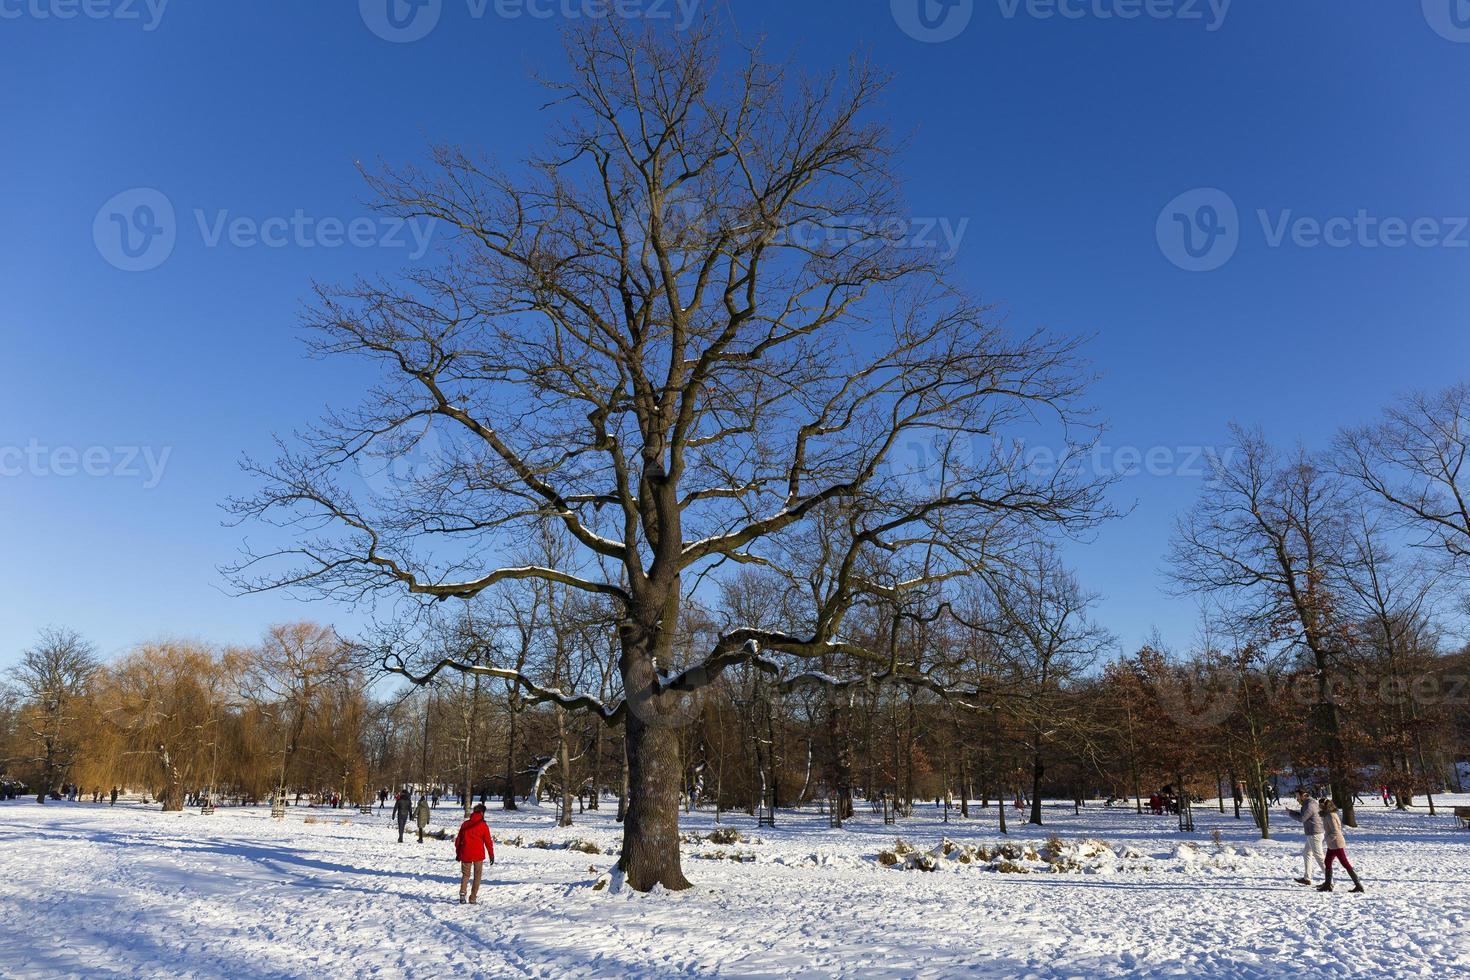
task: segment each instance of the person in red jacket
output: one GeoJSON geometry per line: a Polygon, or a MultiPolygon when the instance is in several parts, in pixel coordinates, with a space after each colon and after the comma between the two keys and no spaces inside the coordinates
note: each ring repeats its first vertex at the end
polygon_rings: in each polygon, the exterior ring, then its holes
{"type": "Polygon", "coordinates": [[[473,886],[468,895],[468,904],[476,904],[485,860],[494,865],[493,841],[484,817],[486,806],[482,803],[476,805],[470,817],[463,822],[455,839],[456,856],[461,865],[461,882],[459,900],[461,904],[465,903],[467,890],[473,876],[473,886]]]}

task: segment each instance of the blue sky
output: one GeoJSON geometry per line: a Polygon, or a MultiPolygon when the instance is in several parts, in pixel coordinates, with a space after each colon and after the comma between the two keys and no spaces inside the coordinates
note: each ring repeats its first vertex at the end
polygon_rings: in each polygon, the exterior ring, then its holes
{"type": "MultiPolygon", "coordinates": [[[[1172,520],[1198,493],[1197,449],[1220,444],[1229,419],[1262,424],[1276,439],[1320,445],[1338,425],[1365,420],[1399,391],[1460,381],[1470,360],[1470,187],[1463,96],[1470,81],[1470,5],[1460,0],[1345,4],[1335,0],[1064,0],[929,0],[926,29],[915,0],[738,0],[738,25],[804,66],[830,68],[860,47],[898,76],[883,110],[907,141],[903,165],[913,212],[960,229],[956,274],[1017,324],[1094,336],[1086,351],[1102,375],[1093,399],[1111,423],[1105,446],[1155,452],[1155,471],[1121,481],[1117,499],[1133,512],[1069,554],[1086,582],[1106,595],[1100,616],[1131,647],[1155,624],[1179,644],[1193,631],[1193,606],[1162,595],[1160,568],[1172,520]]],[[[304,357],[297,318],[311,282],[397,268],[414,259],[414,238],[358,228],[363,244],[338,244],[367,212],[355,160],[419,161],[428,140],[469,143],[511,162],[537,147],[548,118],[531,72],[560,70],[559,29],[596,0],[438,0],[437,21],[422,39],[394,42],[384,1],[207,3],[196,0],[0,0],[0,198],[5,227],[0,239],[0,528],[0,665],[50,623],[78,628],[110,655],[160,634],[248,643],[273,621],[306,616],[351,627],[345,611],[277,596],[230,598],[218,574],[247,532],[223,526],[222,500],[251,489],[236,464],[333,404],[351,404],[360,375],[304,357]],[[161,228],[160,197],[174,213],[172,251],[127,257],[111,214],[161,228]],[[240,217],[284,246],[216,232],[240,217]]],[[[680,17],[676,0],[624,0],[626,10],[680,17]]]]}

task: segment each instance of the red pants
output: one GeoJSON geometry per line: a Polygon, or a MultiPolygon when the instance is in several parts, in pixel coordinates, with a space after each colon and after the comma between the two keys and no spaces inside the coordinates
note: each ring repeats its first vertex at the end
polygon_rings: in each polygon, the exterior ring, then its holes
{"type": "Polygon", "coordinates": [[[1349,874],[1353,874],[1354,870],[1346,855],[1345,849],[1330,849],[1326,851],[1326,868],[1329,874],[1330,874],[1334,860],[1340,861],[1349,874]]]}

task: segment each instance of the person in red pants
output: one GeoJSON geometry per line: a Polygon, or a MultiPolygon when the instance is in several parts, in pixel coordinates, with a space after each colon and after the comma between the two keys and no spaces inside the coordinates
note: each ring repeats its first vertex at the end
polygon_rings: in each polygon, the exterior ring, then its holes
{"type": "Polygon", "coordinates": [[[456,856],[461,865],[461,881],[459,901],[463,905],[466,901],[466,894],[473,878],[473,886],[468,895],[468,904],[476,904],[485,860],[494,865],[493,842],[489,828],[485,820],[485,804],[476,804],[470,817],[463,822],[455,839],[456,856]]]}
{"type": "Polygon", "coordinates": [[[1325,799],[1320,802],[1319,812],[1324,826],[1326,853],[1325,867],[1326,879],[1324,884],[1318,886],[1317,891],[1328,892],[1333,890],[1332,882],[1334,861],[1341,862],[1354,884],[1353,893],[1361,893],[1365,891],[1359,878],[1347,857],[1345,850],[1345,838],[1337,807],[1331,799],[1325,799]]]}

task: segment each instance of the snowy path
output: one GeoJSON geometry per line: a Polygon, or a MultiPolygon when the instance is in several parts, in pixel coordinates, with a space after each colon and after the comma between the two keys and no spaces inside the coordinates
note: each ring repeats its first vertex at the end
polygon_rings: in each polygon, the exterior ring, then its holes
{"type": "MultiPolygon", "coordinates": [[[[550,809],[491,814],[500,862],[487,872],[479,907],[455,904],[458,877],[449,842],[397,843],[384,816],[295,808],[283,824],[254,809],[164,815],[149,807],[0,803],[0,976],[22,978],[72,976],[658,976],[695,974],[896,977],[978,974],[1049,977],[1114,975],[1297,976],[1470,974],[1470,833],[1453,829],[1453,819],[1363,807],[1363,827],[1348,842],[1370,894],[1316,894],[1289,881],[1300,868],[1296,828],[1279,813],[1281,841],[1259,842],[1246,823],[1203,810],[1194,840],[1211,853],[1210,830],[1252,851],[1227,870],[1180,863],[1172,820],[1093,808],[1076,817],[1068,806],[1049,808],[1047,829],[1012,826],[1014,841],[1099,837],[1149,854],[1151,870],[1090,874],[1000,874],[957,865],[929,874],[880,867],[873,857],[898,834],[925,849],[945,835],[962,842],[998,842],[993,809],[944,827],[930,807],[894,829],[865,814],[836,832],[817,814],[781,815],[782,828],[760,830],[756,864],[696,859],[711,845],[687,845],[685,869],[697,888],[678,895],[593,892],[587,885],[613,858],[500,843],[582,837],[615,849],[619,834],[609,812],[584,814],[570,831],[555,830],[550,809]]],[[[710,813],[685,818],[686,830],[709,830],[710,813]]],[[[726,814],[726,822],[754,834],[749,817],[726,814]]],[[[435,825],[456,826],[456,811],[444,807],[435,825]]]]}

